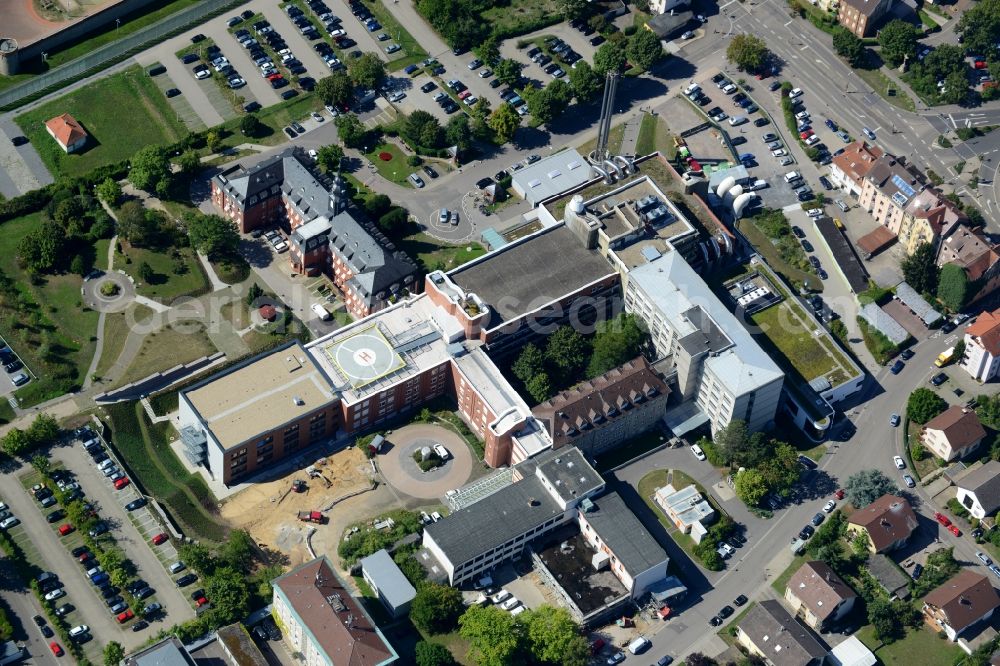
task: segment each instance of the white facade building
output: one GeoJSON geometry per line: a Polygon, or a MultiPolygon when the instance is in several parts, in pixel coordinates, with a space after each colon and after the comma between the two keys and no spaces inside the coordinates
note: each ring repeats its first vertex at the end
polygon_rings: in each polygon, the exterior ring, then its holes
{"type": "Polygon", "coordinates": [[[985,312],[979,316],[976,322],[967,328],[964,338],[966,349],[960,364],[975,380],[982,382],[988,382],[995,378],[1000,371],[1000,309],[993,312],[985,312]]]}

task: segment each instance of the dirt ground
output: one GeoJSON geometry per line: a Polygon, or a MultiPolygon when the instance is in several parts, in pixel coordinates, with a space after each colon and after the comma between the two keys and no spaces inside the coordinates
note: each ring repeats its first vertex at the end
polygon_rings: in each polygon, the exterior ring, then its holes
{"type": "MultiPolygon", "coordinates": [[[[362,453],[352,446],[325,458],[325,463],[315,467],[331,482],[329,488],[322,478],[310,478],[304,469],[293,471],[279,479],[254,485],[228,499],[221,508],[221,515],[235,528],[246,529],[258,544],[265,548],[281,551],[289,558],[288,564],[293,567],[312,558],[306,545],[306,537],[311,527],[316,527],[325,544],[327,527],[298,521],[295,514],[299,511],[321,510],[329,519],[331,506],[338,499],[371,486],[371,466],[362,453]],[[291,492],[292,481],[297,479],[306,481],[308,489],[303,493],[291,492]]],[[[324,549],[315,541],[313,545],[319,554],[324,549]]]]}

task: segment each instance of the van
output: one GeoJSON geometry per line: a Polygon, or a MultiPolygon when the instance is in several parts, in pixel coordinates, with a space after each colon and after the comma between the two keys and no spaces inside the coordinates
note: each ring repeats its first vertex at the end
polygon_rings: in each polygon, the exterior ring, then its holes
{"type": "Polygon", "coordinates": [[[148,74],[151,76],[154,76],[162,74],[166,72],[165,66],[161,65],[156,65],[148,70],[148,74]]]}
{"type": "Polygon", "coordinates": [[[684,94],[690,96],[697,93],[701,91],[700,85],[696,83],[692,83],[684,89],[684,94]]]}
{"type": "Polygon", "coordinates": [[[169,570],[171,574],[176,574],[185,569],[186,565],[181,561],[177,561],[169,566],[169,570]]]}
{"type": "Polygon", "coordinates": [[[768,184],[766,180],[760,179],[756,179],[750,187],[751,190],[755,191],[767,188],[768,184]]]}
{"type": "Polygon", "coordinates": [[[802,89],[798,88],[794,88],[788,93],[788,97],[793,99],[803,94],[803,93],[802,89]]]}
{"type": "Polygon", "coordinates": [[[733,116],[735,117],[730,117],[728,121],[731,126],[737,126],[743,124],[747,122],[747,118],[744,116],[733,116]]]}
{"type": "Polygon", "coordinates": [[[648,649],[652,644],[647,638],[640,636],[634,640],[629,644],[627,649],[631,654],[636,655],[648,649]]]}
{"type": "Polygon", "coordinates": [[[800,174],[796,171],[792,171],[785,174],[784,178],[786,182],[790,183],[801,178],[800,174]]]}
{"type": "Polygon", "coordinates": [[[835,204],[844,212],[848,212],[849,208],[849,206],[841,199],[837,199],[836,201],[835,199],[835,204]]]}
{"type": "Polygon", "coordinates": [[[318,303],[314,303],[311,307],[312,311],[323,321],[328,321],[332,319],[332,315],[322,305],[318,303]]]}

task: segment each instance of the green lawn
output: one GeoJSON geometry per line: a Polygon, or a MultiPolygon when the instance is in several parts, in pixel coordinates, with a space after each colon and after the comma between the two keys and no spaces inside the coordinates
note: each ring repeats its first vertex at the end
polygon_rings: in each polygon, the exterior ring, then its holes
{"type": "Polygon", "coordinates": [[[145,378],[151,374],[209,355],[217,351],[205,332],[202,324],[191,321],[169,325],[148,335],[144,340],[136,357],[116,384],[122,385],[145,378]]]}
{"type": "Polygon", "coordinates": [[[387,180],[406,187],[413,187],[407,177],[416,169],[406,163],[407,156],[393,143],[385,143],[375,147],[365,154],[381,176],[387,180]],[[380,159],[380,153],[386,153],[391,155],[391,159],[387,160],[380,159]]]}
{"type": "Polygon", "coordinates": [[[562,20],[561,6],[558,0],[511,0],[511,2],[499,4],[492,8],[482,12],[482,20],[491,27],[494,32],[508,38],[533,32],[545,26],[557,23],[562,20]]]}
{"type": "Polygon", "coordinates": [[[676,148],[673,143],[669,129],[666,123],[661,121],[659,115],[645,114],[642,120],[636,146],[636,155],[645,155],[657,151],[661,152],[668,160],[672,160],[676,152],[676,148]]]}
{"type": "Polygon", "coordinates": [[[823,339],[815,337],[812,332],[803,322],[812,323],[800,308],[793,307],[787,300],[754,314],[751,318],[805,380],[810,381],[821,376],[827,376],[834,386],[846,380],[850,372],[850,366],[842,354],[823,343],[823,339]]]}
{"type": "Polygon", "coordinates": [[[966,654],[957,645],[941,638],[925,626],[914,629],[908,629],[904,639],[884,646],[874,637],[874,628],[869,624],[857,631],[856,635],[876,656],[884,666],[910,666],[915,663],[925,666],[951,666],[966,654]]]}
{"type": "Polygon", "coordinates": [[[172,300],[182,296],[195,296],[205,292],[208,288],[208,282],[197,256],[191,248],[177,248],[166,251],[155,249],[132,247],[126,242],[121,242],[123,253],[115,253],[115,268],[124,270],[135,279],[138,293],[158,301],[169,304],[172,300]],[[153,279],[148,283],[143,283],[138,276],[138,268],[145,262],[153,269],[153,279]]]}
{"type": "Polygon", "coordinates": [[[485,254],[487,250],[477,242],[470,242],[460,246],[448,245],[425,233],[416,233],[400,239],[396,244],[422,267],[426,270],[449,270],[466,263],[485,254]]]}
{"type": "Polygon", "coordinates": [[[257,112],[258,119],[264,124],[265,128],[259,136],[248,137],[241,134],[239,127],[240,117],[227,121],[222,127],[227,131],[221,142],[224,147],[233,147],[245,143],[252,143],[273,146],[284,142],[288,140],[282,129],[293,121],[300,121],[307,117],[311,112],[323,109],[322,101],[315,95],[301,92],[297,97],[265,108],[257,112]]]}
{"type": "Polygon", "coordinates": [[[791,563],[771,584],[772,588],[777,592],[779,596],[783,596],[788,582],[795,573],[805,562],[808,558],[804,555],[796,555],[791,563]]]}
{"type": "Polygon", "coordinates": [[[384,32],[392,37],[391,41],[382,43],[386,45],[394,43],[402,47],[401,51],[388,56],[390,60],[387,66],[387,71],[398,71],[411,64],[419,63],[428,57],[427,52],[397,20],[393,14],[387,9],[381,0],[376,1],[366,5],[371,11],[374,16],[382,26],[382,30],[376,32],[384,32]]]}
{"type": "Polygon", "coordinates": [[[915,104],[910,95],[893,82],[884,74],[880,70],[860,69],[861,68],[852,70],[879,95],[891,104],[912,113],[915,111],[915,104]],[[888,88],[895,89],[895,95],[888,95],[888,88]]]}
{"type": "Polygon", "coordinates": [[[37,213],[5,222],[0,237],[0,333],[25,362],[28,368],[37,378],[16,392],[23,408],[58,396],[81,385],[94,352],[98,313],[83,306],[80,292],[82,281],[79,276],[71,274],[39,277],[34,283],[19,265],[16,256],[16,248],[21,239],[42,220],[42,213],[37,213]]]}
{"type": "Polygon", "coordinates": [[[71,93],[35,108],[14,119],[31,141],[48,169],[56,176],[80,176],[100,166],[119,162],[131,157],[138,149],[150,144],[166,144],[175,142],[187,134],[187,130],[170,107],[162,93],[140,67],[131,67],[123,72],[97,80],[71,93]],[[84,150],[77,154],[65,154],[46,131],[44,122],[63,113],[69,113],[79,121],[91,136],[84,150]]]}
{"type": "Polygon", "coordinates": [[[780,254],[777,247],[773,243],[751,220],[745,220],[740,223],[739,228],[758,252],[765,258],[770,266],[792,284],[797,286],[807,282],[813,291],[823,292],[823,283],[817,276],[789,264],[780,254]]]}
{"type": "Polygon", "coordinates": [[[102,353],[94,373],[99,377],[104,377],[105,373],[114,365],[122,351],[132,323],[138,323],[142,322],[153,313],[153,310],[144,305],[133,303],[123,312],[117,313],[110,313],[105,316],[102,353]]]}

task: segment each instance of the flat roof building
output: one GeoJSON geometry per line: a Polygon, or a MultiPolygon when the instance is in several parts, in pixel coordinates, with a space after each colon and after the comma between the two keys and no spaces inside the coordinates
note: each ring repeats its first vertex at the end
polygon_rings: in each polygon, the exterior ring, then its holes
{"type": "Polygon", "coordinates": [[[715,520],[717,512],[693,484],[677,489],[669,483],[655,491],[653,498],[657,505],[662,509],[673,524],[685,534],[692,534],[696,542],[700,542],[701,535],[705,533],[705,528],[715,520]]]}
{"type": "Polygon", "coordinates": [[[195,666],[196,663],[182,642],[176,636],[170,636],[150,646],[126,656],[123,662],[126,666],[195,666]]]}
{"type": "Polygon", "coordinates": [[[544,158],[512,174],[512,187],[516,193],[533,207],[543,200],[575,188],[594,178],[590,163],[574,149],[567,149],[544,158]]]}
{"type": "Polygon", "coordinates": [[[392,617],[397,618],[406,615],[416,594],[416,590],[384,548],[360,561],[362,576],[378,597],[392,617]]]}

